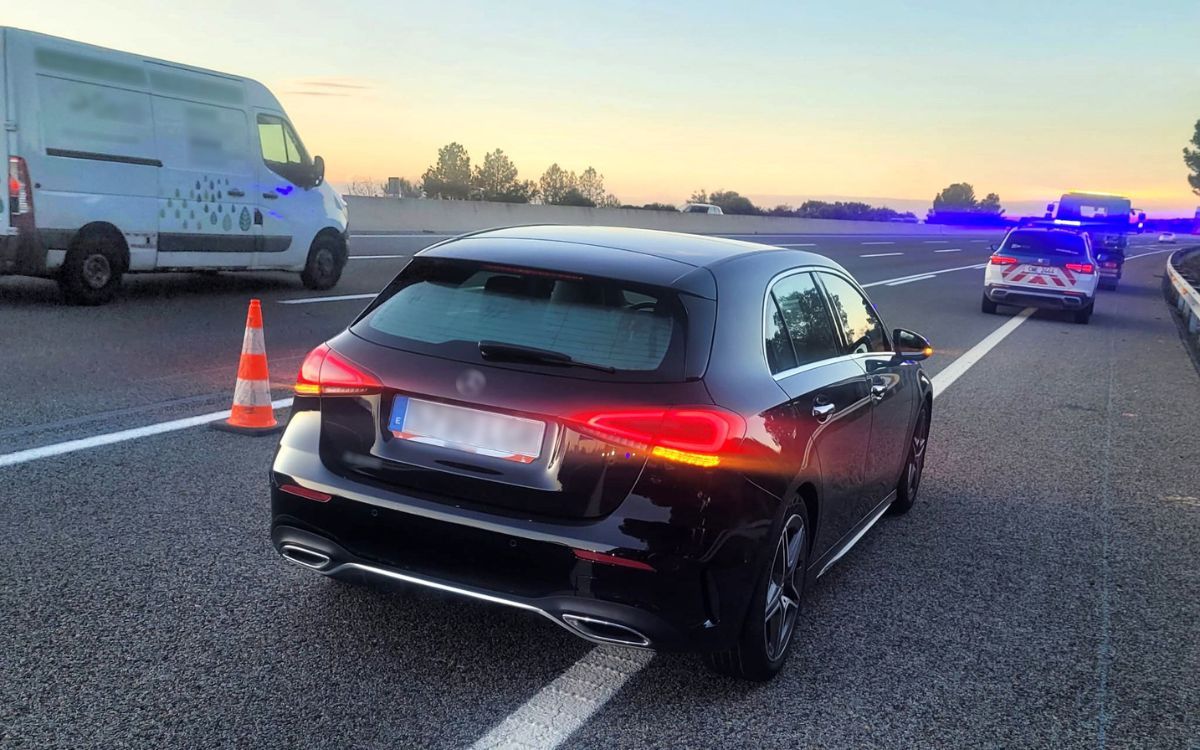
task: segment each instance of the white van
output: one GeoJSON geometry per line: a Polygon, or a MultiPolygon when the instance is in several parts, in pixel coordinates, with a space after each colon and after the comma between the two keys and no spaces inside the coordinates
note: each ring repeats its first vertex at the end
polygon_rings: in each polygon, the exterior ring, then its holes
{"type": "Polygon", "coordinates": [[[277,99],[256,81],[0,26],[0,156],[8,166],[8,189],[0,192],[0,273],[56,278],[70,302],[99,305],[112,299],[124,273],[191,270],[297,270],[307,288],[326,289],[337,283],[347,257],[347,205],[325,181],[322,157],[310,158],[277,99]]]}
{"type": "Polygon", "coordinates": [[[688,202],[679,210],[684,213],[696,213],[714,215],[722,215],[723,211],[721,207],[711,204],[688,202]]]}

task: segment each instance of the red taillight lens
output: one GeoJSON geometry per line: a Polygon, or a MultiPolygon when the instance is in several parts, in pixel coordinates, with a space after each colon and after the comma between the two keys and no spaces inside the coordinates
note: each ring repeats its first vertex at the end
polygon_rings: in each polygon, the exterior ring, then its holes
{"type": "Polygon", "coordinates": [[[715,407],[640,407],[622,410],[608,410],[580,413],[571,419],[586,431],[608,440],[647,450],[657,457],[677,462],[706,467],[719,465],[722,455],[729,451],[731,443],[745,437],[746,425],[740,416],[715,407]]]}
{"type": "Polygon", "coordinates": [[[580,549],[574,549],[573,552],[577,559],[596,563],[621,567],[626,567],[641,570],[652,571],[656,570],[650,564],[640,561],[622,557],[616,555],[580,549]]]}
{"type": "Polygon", "coordinates": [[[10,213],[15,216],[31,213],[33,209],[33,200],[30,188],[30,181],[26,162],[23,158],[11,156],[8,163],[8,189],[10,201],[10,213]]]}
{"type": "Polygon", "coordinates": [[[989,260],[990,264],[995,265],[1013,265],[1018,263],[1017,259],[1012,257],[997,255],[992,255],[989,260]]]}
{"type": "Polygon", "coordinates": [[[282,491],[300,497],[317,502],[328,502],[333,498],[330,494],[314,490],[291,484],[283,484],[278,488],[282,491]]]}
{"type": "Polygon", "coordinates": [[[322,344],[308,354],[302,364],[294,389],[296,394],[302,396],[330,396],[367,395],[381,392],[382,384],[376,377],[335,352],[327,344],[322,344]]]}
{"type": "Polygon", "coordinates": [[[1093,274],[1095,270],[1094,266],[1090,263],[1067,263],[1064,267],[1068,270],[1083,274],[1093,274]]]}

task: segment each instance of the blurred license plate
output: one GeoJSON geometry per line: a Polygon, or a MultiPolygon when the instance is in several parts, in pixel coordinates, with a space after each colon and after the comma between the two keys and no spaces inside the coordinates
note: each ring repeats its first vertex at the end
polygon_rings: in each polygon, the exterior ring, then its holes
{"type": "Polygon", "coordinates": [[[1027,267],[1028,273],[1042,275],[1052,275],[1056,272],[1054,267],[1052,267],[1031,265],[1027,267]]]}
{"type": "Polygon", "coordinates": [[[545,422],[492,412],[398,396],[394,400],[388,429],[397,438],[525,463],[530,463],[539,457],[545,430],[545,422]]]}

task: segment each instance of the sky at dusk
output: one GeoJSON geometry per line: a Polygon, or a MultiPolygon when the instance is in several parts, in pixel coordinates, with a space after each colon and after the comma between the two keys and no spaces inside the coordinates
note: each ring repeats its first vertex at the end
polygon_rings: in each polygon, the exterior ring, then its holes
{"type": "Polygon", "coordinates": [[[626,202],[683,202],[695,188],[739,190],[764,205],[796,204],[809,197],[861,197],[919,211],[949,182],[970,181],[979,193],[998,192],[1011,213],[1024,213],[1072,188],[1121,192],[1154,214],[1191,214],[1200,201],[1189,189],[1180,153],[1200,116],[1200,6],[1196,0],[1009,2],[857,2],[519,3],[341,1],[164,3],[160,0],[5,2],[0,23],[256,78],[276,92],[310,150],[325,157],[330,181],[420,175],[444,143],[461,141],[476,160],[498,146],[511,156],[525,178],[536,179],[551,161],[579,172],[591,164],[605,175],[608,188],[626,202]]]}

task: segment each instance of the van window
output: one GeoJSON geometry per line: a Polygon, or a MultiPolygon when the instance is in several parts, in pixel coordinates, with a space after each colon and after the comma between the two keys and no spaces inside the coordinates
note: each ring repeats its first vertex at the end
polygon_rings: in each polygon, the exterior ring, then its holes
{"type": "Polygon", "coordinates": [[[835,330],[830,320],[825,302],[811,274],[799,273],[785,278],[778,282],[772,291],[781,312],[785,326],[794,348],[797,366],[803,365],[839,356],[839,351],[835,330]]]}
{"type": "Polygon", "coordinates": [[[847,344],[846,354],[855,354],[890,351],[884,329],[873,304],[849,282],[839,276],[828,273],[820,273],[819,275],[824,286],[835,318],[840,326],[847,344]]]}
{"type": "MultiPolygon", "coordinates": [[[[631,284],[627,282],[461,260],[417,258],[394,281],[395,290],[351,330],[359,336],[394,348],[474,363],[482,362],[478,349],[479,341],[492,341],[564,354],[579,362],[614,368],[611,379],[678,380],[682,375],[685,314],[675,291],[631,284]]],[[[595,370],[504,362],[503,366],[544,372],[548,369],[570,376],[601,378],[606,375],[595,370]]]]}
{"type": "Polygon", "coordinates": [[[262,157],[267,167],[277,174],[294,183],[303,184],[309,176],[307,167],[312,163],[292,128],[286,121],[279,117],[259,114],[257,118],[262,157]]]}

